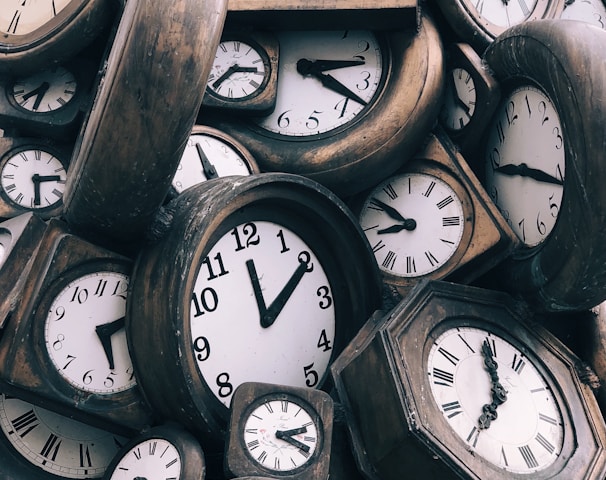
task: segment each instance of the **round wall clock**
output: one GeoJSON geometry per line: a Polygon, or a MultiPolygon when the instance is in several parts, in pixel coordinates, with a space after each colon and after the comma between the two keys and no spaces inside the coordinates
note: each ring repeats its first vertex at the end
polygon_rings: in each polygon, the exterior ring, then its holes
{"type": "Polygon", "coordinates": [[[0,72],[12,74],[29,73],[55,63],[65,61],[86,46],[106,28],[116,9],[117,2],[102,0],[45,0],[41,2],[33,2],[18,0],[8,0],[3,6],[0,16],[0,51],[2,55],[0,63],[0,72]]]}
{"type": "Polygon", "coordinates": [[[579,369],[580,359],[534,318],[528,305],[502,292],[439,281],[423,281],[397,307],[362,332],[333,364],[332,370],[338,393],[351,423],[352,442],[365,471],[372,472],[369,478],[398,479],[408,475],[434,478],[515,479],[602,479],[606,473],[606,427],[593,391],[581,378],[579,369]]]}
{"type": "Polygon", "coordinates": [[[501,0],[438,0],[437,4],[443,14],[445,19],[462,41],[470,43],[480,55],[495,38],[513,26],[541,19],[551,19],[558,18],[564,7],[565,0],[521,0],[517,1],[501,0]]]}
{"type": "Polygon", "coordinates": [[[161,415],[188,425],[213,448],[223,443],[228,422],[230,401],[237,386],[247,381],[268,382],[310,388],[327,388],[328,366],[380,301],[380,280],[372,252],[353,215],[335,195],[312,180],[290,174],[267,173],[241,177],[222,177],[191,187],[168,204],[159,220],[169,218],[162,225],[166,231],[155,243],[139,252],[131,279],[131,294],[142,301],[127,303],[127,337],[137,377],[148,400],[161,415]]]}
{"type": "Polygon", "coordinates": [[[584,22],[541,20],[514,27],[494,42],[485,52],[485,60],[501,84],[503,93],[502,101],[485,133],[482,180],[492,198],[524,245],[500,266],[498,277],[503,287],[522,294],[538,309],[556,311],[582,310],[600,304],[606,297],[606,272],[602,267],[606,259],[603,246],[605,232],[602,227],[606,210],[606,191],[602,188],[604,177],[600,157],[606,134],[601,126],[605,105],[594,100],[605,94],[603,82],[597,80],[603,77],[604,54],[598,47],[606,38],[606,32],[584,22]],[[583,71],[582,79],[574,72],[583,71]]]}
{"type": "Polygon", "coordinates": [[[239,140],[253,153],[263,171],[281,171],[307,176],[327,186],[340,195],[350,195],[370,187],[402,165],[419,146],[437,118],[443,87],[443,48],[433,20],[423,14],[419,30],[394,32],[381,34],[363,30],[339,31],[306,31],[296,30],[275,32],[280,44],[277,103],[272,115],[247,119],[224,116],[204,116],[204,121],[232,135],[239,140]]]}

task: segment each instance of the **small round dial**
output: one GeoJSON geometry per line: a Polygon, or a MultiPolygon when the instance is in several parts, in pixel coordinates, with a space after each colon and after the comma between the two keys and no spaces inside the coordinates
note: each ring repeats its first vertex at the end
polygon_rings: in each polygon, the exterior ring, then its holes
{"type": "Polygon", "coordinates": [[[181,479],[182,463],[181,455],[173,443],[164,438],[149,438],[137,444],[126,453],[114,467],[110,480],[156,479],[161,480],[168,479],[172,479],[176,480],[181,479]]]}
{"type": "Polygon", "coordinates": [[[128,351],[125,330],[125,309],[128,285],[128,277],[122,273],[111,271],[97,271],[77,278],[66,285],[55,297],[48,311],[44,335],[48,354],[58,373],[71,384],[80,390],[102,394],[109,394],[127,390],[135,385],[132,363],[128,351]]]}
{"type": "Polygon", "coordinates": [[[76,93],[77,86],[77,82],[73,73],[64,67],[60,66],[55,66],[48,69],[18,80],[12,86],[11,93],[12,99],[19,107],[31,112],[52,112],[60,109],[69,103],[73,98],[76,93]]]}
{"type": "Polygon", "coordinates": [[[260,48],[256,45],[239,40],[223,40],[219,44],[208,80],[207,87],[212,93],[222,98],[238,100],[253,96],[259,92],[268,73],[260,48]]]}
{"type": "Polygon", "coordinates": [[[61,203],[67,177],[64,163],[54,154],[41,148],[25,148],[11,153],[6,158],[0,168],[2,194],[7,197],[13,203],[25,209],[34,210],[53,208],[61,203]]]}
{"type": "Polygon", "coordinates": [[[560,408],[548,381],[530,358],[522,350],[500,336],[478,327],[462,326],[443,331],[432,344],[427,361],[427,368],[433,399],[454,431],[471,450],[491,463],[511,473],[529,475],[544,469],[557,460],[563,446],[564,422],[560,408]]]}
{"type": "Polygon", "coordinates": [[[278,88],[276,106],[272,114],[255,120],[258,125],[269,132],[292,137],[307,137],[331,131],[354,120],[359,113],[372,103],[383,76],[383,61],[379,42],[371,31],[285,31],[277,32],[280,45],[280,59],[278,75],[278,88]]]}
{"type": "Polygon", "coordinates": [[[252,459],[268,470],[283,472],[288,472],[303,466],[312,458],[319,441],[318,437],[320,428],[307,408],[299,402],[287,399],[274,399],[270,397],[255,404],[256,405],[248,414],[243,427],[243,440],[247,451],[252,459]]]}
{"type": "Polygon", "coordinates": [[[436,176],[424,173],[404,173],[391,177],[376,187],[366,199],[359,217],[361,225],[371,245],[380,268],[384,272],[404,277],[415,277],[428,274],[440,268],[453,256],[461,242],[466,222],[466,216],[461,198],[448,183],[436,176]]]}
{"type": "Polygon", "coordinates": [[[453,69],[447,74],[444,104],[440,113],[440,117],[444,126],[450,130],[455,131],[461,130],[468,125],[475,112],[476,98],[476,94],[475,83],[471,74],[462,68],[458,67],[453,69]]]}
{"type": "Polygon", "coordinates": [[[7,33],[13,35],[25,35],[34,31],[48,22],[52,19],[73,0],[50,0],[34,1],[12,0],[5,0],[0,11],[0,32],[7,33]]]}
{"type": "Polygon", "coordinates": [[[487,132],[487,140],[485,152],[485,188],[514,231],[526,246],[531,247],[541,244],[550,234],[557,220],[564,191],[565,165],[565,154],[563,132],[558,113],[549,97],[537,87],[525,85],[514,89],[497,110],[493,121],[487,132]]]}
{"type": "Polygon", "coordinates": [[[1,394],[0,399],[0,428],[12,446],[28,461],[37,467],[60,478],[87,479],[101,477],[122,444],[126,442],[125,438],[71,419],[19,399],[1,394]]]}

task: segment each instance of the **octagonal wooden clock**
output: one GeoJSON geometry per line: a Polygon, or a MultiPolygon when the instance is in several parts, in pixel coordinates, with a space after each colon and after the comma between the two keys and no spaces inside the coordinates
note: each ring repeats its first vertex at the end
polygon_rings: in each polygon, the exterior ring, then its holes
{"type": "Polygon", "coordinates": [[[606,473],[606,426],[592,389],[582,379],[578,367],[581,360],[552,334],[536,322],[528,305],[502,292],[440,281],[422,281],[399,305],[379,319],[371,318],[331,368],[340,399],[346,408],[352,442],[360,467],[369,478],[389,480],[412,476],[437,478],[496,479],[602,479],[606,473]]]}

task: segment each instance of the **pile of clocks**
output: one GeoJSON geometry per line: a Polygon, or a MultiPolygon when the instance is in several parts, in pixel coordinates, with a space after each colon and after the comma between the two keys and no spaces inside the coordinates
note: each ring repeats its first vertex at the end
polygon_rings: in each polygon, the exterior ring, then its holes
{"type": "Polygon", "coordinates": [[[472,478],[602,479],[606,477],[606,393],[599,383],[606,375],[602,338],[606,292],[606,193],[602,157],[605,146],[606,11],[602,0],[473,1],[469,0],[382,0],[376,8],[351,0],[334,1],[330,29],[311,20],[329,14],[324,2],[266,2],[252,9],[224,0],[70,0],[35,2],[9,0],[0,13],[0,465],[0,479],[329,479],[472,478]],[[381,21],[399,12],[402,25],[381,21]]]}

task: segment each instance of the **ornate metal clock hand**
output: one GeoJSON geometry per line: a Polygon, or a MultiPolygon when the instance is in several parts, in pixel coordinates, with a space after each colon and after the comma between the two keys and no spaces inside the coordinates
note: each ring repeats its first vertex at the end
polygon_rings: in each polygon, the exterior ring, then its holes
{"type": "Polygon", "coordinates": [[[216,169],[207,157],[199,143],[196,143],[196,147],[198,155],[201,161],[204,173],[207,179],[217,178],[218,176],[216,169]]]}
{"type": "Polygon", "coordinates": [[[40,205],[41,200],[40,197],[40,184],[43,182],[58,181],[62,178],[58,175],[53,175],[43,176],[36,173],[32,177],[32,181],[34,185],[34,205],[40,205]]]}
{"type": "Polygon", "coordinates": [[[350,89],[335,78],[328,74],[324,74],[314,69],[309,69],[308,65],[312,63],[306,59],[300,59],[297,63],[297,70],[301,75],[314,77],[320,80],[323,86],[329,89],[361,104],[362,105],[367,105],[367,102],[352,91],[350,89]]]}
{"type": "Polygon", "coordinates": [[[540,182],[550,183],[563,186],[563,180],[557,178],[541,170],[529,167],[526,163],[522,163],[519,165],[510,164],[501,166],[494,169],[494,171],[507,175],[517,175],[531,178],[540,182]]]}
{"type": "Polygon", "coordinates": [[[276,438],[281,439],[305,452],[309,452],[311,448],[307,445],[294,438],[292,436],[307,432],[307,428],[304,426],[298,428],[284,431],[279,430],[275,432],[276,438]]]}
{"type": "Polygon", "coordinates": [[[488,429],[493,421],[497,419],[497,407],[502,404],[507,400],[507,392],[500,383],[497,370],[499,366],[493,357],[493,352],[487,339],[482,344],[482,354],[484,358],[484,364],[491,378],[491,394],[492,402],[489,404],[485,404],[482,408],[482,413],[478,419],[479,429],[488,429]]]}
{"type": "Polygon", "coordinates": [[[260,320],[262,328],[268,328],[273,324],[285,305],[308,268],[308,261],[302,260],[299,254],[299,264],[290,278],[274,300],[268,308],[266,306],[253,259],[245,261],[251,281],[260,316],[260,320]]]}
{"type": "Polygon", "coordinates": [[[111,337],[120,330],[125,327],[125,317],[122,317],[114,321],[106,324],[98,325],[95,329],[97,335],[100,340],[108,360],[110,369],[113,370],[115,367],[114,362],[113,351],[111,341],[111,337]]]}

